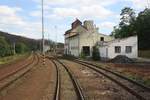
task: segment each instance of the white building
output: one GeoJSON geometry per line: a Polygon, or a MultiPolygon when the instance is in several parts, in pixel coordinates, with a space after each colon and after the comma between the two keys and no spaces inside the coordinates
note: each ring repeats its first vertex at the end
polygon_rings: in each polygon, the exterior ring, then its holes
{"type": "Polygon", "coordinates": [[[85,54],[87,56],[91,56],[92,54],[92,50],[93,46],[94,46],[100,41],[110,41],[114,39],[115,38],[102,34],[101,35],[98,31],[98,28],[94,25],[93,21],[89,20],[84,21],[83,25],[82,22],[80,20],[76,19],[77,20],[73,22],[72,25],[71,29],[65,32],[65,54],[69,54],[71,55],[78,56],[82,53],[81,52],[85,54]]]}
{"type": "Polygon", "coordinates": [[[117,39],[107,42],[99,42],[100,48],[99,46],[100,56],[104,58],[110,58],[108,59],[116,57],[118,55],[124,55],[130,58],[137,58],[138,56],[138,41],[137,43],[138,39],[137,36],[132,36],[127,38],[121,39],[117,39]]]}
{"type": "Polygon", "coordinates": [[[50,50],[50,46],[48,45],[44,45],[44,52],[48,52],[46,51],[50,50]]]}

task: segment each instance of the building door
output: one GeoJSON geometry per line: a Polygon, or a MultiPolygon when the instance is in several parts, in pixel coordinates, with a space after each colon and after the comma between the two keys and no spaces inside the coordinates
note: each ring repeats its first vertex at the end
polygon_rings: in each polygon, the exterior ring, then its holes
{"type": "Polygon", "coordinates": [[[90,47],[88,46],[84,46],[82,47],[83,53],[85,56],[90,56],[90,47]]]}

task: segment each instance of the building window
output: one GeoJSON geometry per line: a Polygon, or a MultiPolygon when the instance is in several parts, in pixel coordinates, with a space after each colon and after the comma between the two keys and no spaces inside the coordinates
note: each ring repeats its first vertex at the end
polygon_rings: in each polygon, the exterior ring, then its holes
{"type": "Polygon", "coordinates": [[[100,41],[104,41],[104,37],[100,37],[100,41]]]}
{"type": "Polygon", "coordinates": [[[115,46],[115,53],[121,53],[121,46],[115,46]]]}
{"type": "Polygon", "coordinates": [[[131,53],[132,51],[132,46],[126,46],[126,50],[125,48],[126,53],[131,53]]]}

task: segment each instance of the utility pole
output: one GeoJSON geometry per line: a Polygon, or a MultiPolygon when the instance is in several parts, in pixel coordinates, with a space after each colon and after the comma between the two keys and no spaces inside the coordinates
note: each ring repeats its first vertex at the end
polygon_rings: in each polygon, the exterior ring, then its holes
{"type": "Polygon", "coordinates": [[[50,37],[48,32],[48,40],[49,50],[49,52],[51,48],[50,41],[50,37]]]}
{"type": "Polygon", "coordinates": [[[15,55],[16,54],[15,45],[15,41],[13,44],[13,54],[15,55]]]}
{"type": "Polygon", "coordinates": [[[56,55],[57,47],[57,26],[55,26],[55,34],[56,32],[55,39],[56,43],[55,44],[55,53],[56,55]]]}
{"type": "Polygon", "coordinates": [[[44,56],[44,41],[45,43],[44,38],[44,13],[43,0],[42,1],[42,52],[44,56]]]}
{"type": "Polygon", "coordinates": [[[147,8],[150,8],[150,1],[148,0],[147,1],[147,8]]]}
{"type": "Polygon", "coordinates": [[[41,22],[42,26],[42,48],[43,60],[43,65],[45,65],[45,57],[44,44],[45,43],[44,38],[44,3],[43,2],[45,1],[41,0],[41,4],[42,12],[42,24],[41,22]]]}

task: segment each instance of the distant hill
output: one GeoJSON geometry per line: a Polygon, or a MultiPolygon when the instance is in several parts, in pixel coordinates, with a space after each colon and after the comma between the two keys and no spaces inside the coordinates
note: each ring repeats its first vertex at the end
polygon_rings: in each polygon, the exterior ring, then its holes
{"type": "Polygon", "coordinates": [[[16,44],[21,42],[22,43],[26,44],[31,50],[35,50],[40,48],[40,40],[32,39],[20,36],[9,34],[10,33],[0,31],[0,36],[5,37],[5,38],[9,44],[11,44],[16,43],[16,44]]]}
{"type": "MultiPolygon", "coordinates": [[[[41,42],[42,43],[40,38],[39,40],[35,39],[27,38],[22,36],[14,35],[10,34],[6,32],[0,31],[0,36],[5,37],[5,39],[6,39],[8,43],[13,45],[13,43],[17,43],[16,44],[21,42],[22,43],[26,44],[31,50],[38,50],[36,49],[40,50],[41,46],[41,42]]],[[[45,44],[48,45],[52,45],[50,46],[54,45],[55,42],[54,42],[50,40],[45,40],[45,44]]],[[[59,43],[57,44],[61,47],[63,47],[64,44],[63,43],[59,43]]]]}

